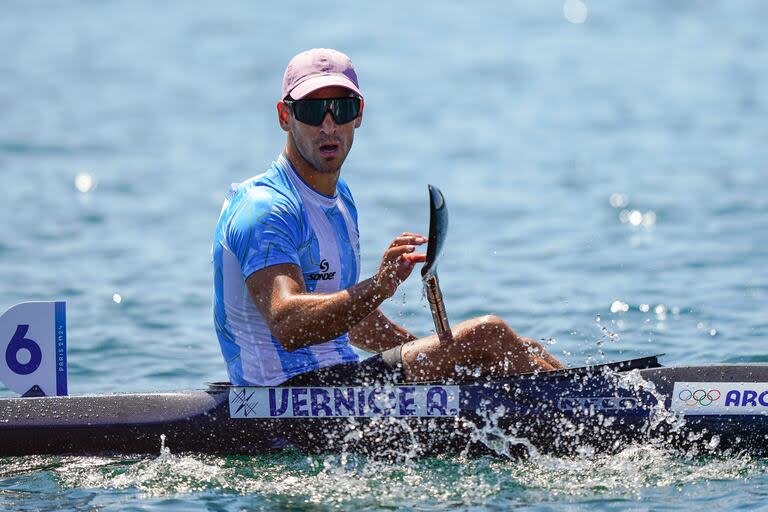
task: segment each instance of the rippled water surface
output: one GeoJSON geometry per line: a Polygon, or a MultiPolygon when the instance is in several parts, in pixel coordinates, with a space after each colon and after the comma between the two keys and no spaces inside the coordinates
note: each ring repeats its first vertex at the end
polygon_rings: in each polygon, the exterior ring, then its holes
{"type": "MultiPolygon", "coordinates": [[[[359,205],[364,277],[375,272],[380,254],[394,235],[404,230],[427,231],[426,183],[440,185],[451,209],[451,231],[440,269],[448,311],[454,321],[489,312],[503,316],[521,333],[543,340],[569,364],[663,352],[665,364],[768,361],[768,144],[768,4],[761,1],[667,2],[586,2],[588,17],[581,25],[565,19],[563,2],[407,3],[271,4],[232,1],[218,8],[202,2],[4,2],[0,27],[0,310],[26,299],[68,301],[70,393],[196,388],[227,377],[212,327],[210,248],[213,229],[227,185],[263,171],[285,143],[273,113],[284,67],[291,55],[311,46],[332,46],[351,54],[366,97],[365,119],[343,170],[359,205]]],[[[618,455],[561,459],[538,456],[526,461],[452,457],[384,464],[350,456],[211,457],[159,452],[157,456],[137,458],[28,457],[0,460],[0,507],[11,510],[126,509],[458,509],[723,509],[764,507],[768,491],[765,460],[672,455],[660,447],[629,447],[618,455]]],[[[415,278],[385,308],[415,333],[428,333],[432,322],[415,278]]]]}

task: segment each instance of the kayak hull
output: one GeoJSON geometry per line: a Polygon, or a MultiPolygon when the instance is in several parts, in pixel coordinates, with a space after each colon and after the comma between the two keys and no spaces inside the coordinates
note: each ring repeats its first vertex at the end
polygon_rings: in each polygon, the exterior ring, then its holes
{"type": "MultiPolygon", "coordinates": [[[[319,391],[306,388],[269,388],[238,388],[220,384],[193,391],[0,399],[0,457],[39,454],[122,454],[159,453],[163,435],[165,444],[173,453],[260,454],[292,448],[307,453],[351,451],[387,458],[433,455],[441,453],[494,454],[515,457],[534,451],[564,455],[595,452],[617,452],[631,443],[655,443],[671,449],[705,453],[744,452],[759,456],[768,455],[768,402],[768,364],[661,367],[655,356],[603,365],[501,379],[477,379],[448,384],[428,383],[415,388],[401,385],[400,408],[377,409],[374,390],[358,403],[362,415],[326,405],[300,401],[304,398],[329,396],[330,388],[319,391]],[[420,391],[437,397],[445,395],[448,406],[436,412],[417,408],[420,391]],[[271,409],[261,415],[244,400],[243,389],[251,396],[269,396],[271,409]],[[294,416],[281,415],[279,396],[293,398],[294,416]]],[[[363,394],[373,388],[351,383],[340,390],[363,394]]],[[[291,413],[287,398],[281,407],[291,413]]]]}

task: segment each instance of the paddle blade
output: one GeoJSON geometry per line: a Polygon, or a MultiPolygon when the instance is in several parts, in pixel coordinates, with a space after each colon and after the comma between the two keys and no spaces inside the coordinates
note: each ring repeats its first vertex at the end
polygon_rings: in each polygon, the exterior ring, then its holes
{"type": "Polygon", "coordinates": [[[427,259],[421,271],[423,278],[436,272],[436,264],[443,247],[448,228],[448,213],[443,194],[436,186],[428,185],[430,200],[430,223],[427,254],[427,259]]]}
{"type": "Polygon", "coordinates": [[[29,302],[16,305],[0,316],[0,380],[11,390],[20,394],[39,395],[67,395],[66,327],[65,302],[29,302]]]}

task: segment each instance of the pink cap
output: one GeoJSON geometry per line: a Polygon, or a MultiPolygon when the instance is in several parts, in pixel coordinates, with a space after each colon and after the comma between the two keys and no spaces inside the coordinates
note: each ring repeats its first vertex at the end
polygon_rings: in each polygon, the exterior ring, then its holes
{"type": "Polygon", "coordinates": [[[291,59],[285,71],[282,86],[282,98],[286,98],[289,94],[294,99],[300,99],[318,89],[330,86],[339,86],[349,89],[362,97],[362,94],[359,89],[357,77],[350,58],[345,54],[333,49],[317,48],[302,52],[291,59]]]}

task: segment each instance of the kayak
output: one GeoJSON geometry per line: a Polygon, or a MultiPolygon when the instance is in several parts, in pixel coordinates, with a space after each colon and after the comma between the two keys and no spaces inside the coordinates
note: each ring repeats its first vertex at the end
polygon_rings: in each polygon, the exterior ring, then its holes
{"type": "MultiPolygon", "coordinates": [[[[47,454],[157,453],[163,446],[176,452],[256,454],[292,449],[308,453],[357,452],[379,457],[410,457],[445,453],[496,454],[513,458],[536,452],[560,454],[616,452],[632,443],[652,443],[688,453],[747,453],[762,457],[768,453],[768,364],[705,365],[663,367],[657,355],[604,364],[496,378],[465,375],[446,382],[347,383],[329,387],[246,387],[220,383],[209,385],[207,389],[172,392],[68,396],[65,302],[21,302],[0,317],[0,381],[23,396],[0,399],[0,456],[47,454]]],[[[447,233],[448,219],[444,197],[438,188],[430,186],[430,226],[426,260],[421,273],[437,334],[442,343],[453,342],[437,274],[437,261],[447,233]]]]}
{"type": "Polygon", "coordinates": [[[709,453],[744,452],[763,457],[768,450],[768,364],[717,365],[662,367],[654,356],[613,363],[498,379],[475,378],[449,383],[351,384],[333,387],[242,387],[214,383],[205,390],[172,392],[38,397],[0,398],[0,456],[43,454],[99,454],[158,453],[162,442],[173,452],[232,454],[257,454],[292,449],[307,453],[354,452],[387,457],[436,455],[442,453],[495,454],[514,457],[536,452],[565,455],[588,452],[615,452],[633,443],[657,443],[671,449],[709,453]]]}

